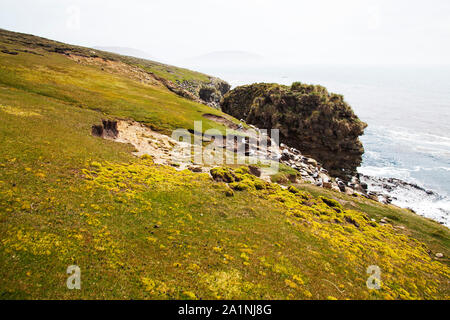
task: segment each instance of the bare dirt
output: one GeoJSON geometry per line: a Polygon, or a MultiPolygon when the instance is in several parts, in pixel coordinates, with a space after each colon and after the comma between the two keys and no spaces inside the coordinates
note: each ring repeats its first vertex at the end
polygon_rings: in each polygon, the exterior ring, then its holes
{"type": "MultiPolygon", "coordinates": [[[[145,155],[151,156],[155,164],[174,166],[178,170],[190,169],[195,172],[209,172],[211,168],[223,165],[221,164],[216,164],[205,159],[207,158],[211,161],[210,157],[214,157],[214,152],[202,150],[203,154],[201,163],[194,163],[196,159],[192,156],[193,144],[178,141],[166,135],[153,131],[148,127],[135,121],[125,120],[103,120],[101,125],[92,125],[92,134],[113,141],[133,145],[136,150],[132,153],[139,157],[145,155]]],[[[212,141],[210,146],[222,151],[234,153],[232,147],[228,149],[225,145],[212,141]]],[[[274,174],[270,168],[262,168],[260,178],[266,181],[270,181],[270,175],[274,174]]],[[[217,115],[216,119],[222,119],[232,122],[217,115]]]]}
{"type": "Polygon", "coordinates": [[[216,115],[207,113],[202,115],[205,118],[216,122],[222,124],[231,129],[236,130],[239,128],[239,125],[238,125],[230,120],[225,118],[221,116],[216,115]]]}
{"type": "Polygon", "coordinates": [[[78,63],[85,65],[93,65],[101,67],[103,72],[104,71],[114,74],[124,75],[133,80],[136,81],[153,86],[158,85],[162,86],[163,84],[150,73],[147,72],[140,68],[129,65],[122,62],[105,59],[98,57],[88,57],[77,55],[72,54],[68,54],[67,57],[72,60],[78,63]]]}

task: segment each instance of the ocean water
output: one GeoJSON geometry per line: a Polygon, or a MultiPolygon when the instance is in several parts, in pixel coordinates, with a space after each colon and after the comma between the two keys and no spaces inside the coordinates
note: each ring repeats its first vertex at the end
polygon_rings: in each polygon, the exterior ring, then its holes
{"type": "Polygon", "coordinates": [[[193,66],[200,71],[220,77],[234,86],[259,82],[274,82],[288,85],[295,81],[323,85],[331,92],[343,94],[345,99],[352,107],[359,118],[369,124],[362,139],[365,149],[362,165],[358,172],[371,176],[386,178],[397,178],[420,186],[437,194],[432,196],[413,190],[396,190],[394,204],[412,209],[419,214],[436,220],[450,228],[450,66],[263,66],[242,66],[224,68],[193,66]]]}

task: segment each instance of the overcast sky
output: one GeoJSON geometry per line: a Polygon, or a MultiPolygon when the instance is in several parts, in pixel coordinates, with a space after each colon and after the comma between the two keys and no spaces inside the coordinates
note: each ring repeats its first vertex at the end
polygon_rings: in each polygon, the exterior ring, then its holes
{"type": "Polygon", "coordinates": [[[301,64],[317,63],[336,64],[450,64],[450,1],[446,0],[317,0],[313,1],[291,0],[128,0],[124,1],[74,0],[0,0],[0,28],[33,34],[73,44],[88,46],[116,46],[136,48],[147,52],[154,57],[165,62],[175,62],[183,59],[216,51],[235,50],[255,53],[273,61],[294,62],[301,64]]]}

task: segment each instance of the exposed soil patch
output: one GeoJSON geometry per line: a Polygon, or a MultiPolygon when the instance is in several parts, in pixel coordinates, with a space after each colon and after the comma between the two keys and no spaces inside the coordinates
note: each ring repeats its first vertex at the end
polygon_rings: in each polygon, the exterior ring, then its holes
{"type": "Polygon", "coordinates": [[[239,129],[239,125],[238,125],[230,120],[227,119],[221,116],[216,115],[207,113],[208,114],[203,114],[203,117],[207,119],[211,120],[224,125],[229,128],[235,130],[239,129]]]}
{"type": "Polygon", "coordinates": [[[103,58],[97,57],[89,57],[78,55],[72,54],[68,54],[67,57],[72,60],[78,63],[85,65],[93,65],[100,66],[102,70],[110,73],[124,75],[133,80],[138,81],[145,84],[152,85],[162,85],[160,81],[158,81],[154,75],[140,68],[129,65],[119,61],[115,61],[103,58]]]}
{"type": "Polygon", "coordinates": [[[10,51],[6,49],[0,51],[3,53],[13,55],[17,55],[20,53],[15,51],[10,51]]]}
{"type": "Polygon", "coordinates": [[[176,165],[179,170],[189,168],[192,164],[190,150],[190,144],[177,141],[166,135],[155,132],[146,126],[134,121],[114,120],[102,120],[102,125],[92,125],[92,134],[109,140],[133,145],[136,150],[133,154],[137,156],[148,155],[152,156],[153,160],[156,164],[167,165],[176,165]]]}
{"type": "Polygon", "coordinates": [[[118,129],[118,122],[113,120],[102,120],[102,124],[100,125],[93,125],[92,128],[92,135],[101,137],[106,138],[114,139],[117,138],[119,132],[118,129]]]}
{"type": "Polygon", "coordinates": [[[181,88],[172,82],[168,80],[146,71],[141,68],[130,65],[120,61],[103,58],[96,56],[86,56],[71,54],[65,54],[68,58],[78,63],[85,65],[91,65],[100,66],[103,71],[115,74],[123,75],[131,79],[148,85],[165,87],[169,90],[180,96],[197,102],[202,103],[200,99],[188,91],[181,88]]]}

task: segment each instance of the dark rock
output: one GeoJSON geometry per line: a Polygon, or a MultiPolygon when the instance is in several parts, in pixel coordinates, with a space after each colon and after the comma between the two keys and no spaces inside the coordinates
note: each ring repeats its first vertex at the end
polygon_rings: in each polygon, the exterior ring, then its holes
{"type": "Polygon", "coordinates": [[[4,49],[6,50],[1,50],[1,52],[6,54],[13,55],[18,55],[19,53],[15,51],[11,51],[4,49]]]}
{"type": "Polygon", "coordinates": [[[205,86],[201,88],[200,87],[199,94],[200,99],[201,99],[206,102],[216,102],[216,103],[220,101],[220,95],[216,93],[217,91],[218,90],[214,87],[205,86]]]}
{"type": "Polygon", "coordinates": [[[259,167],[253,166],[250,165],[249,168],[251,174],[257,177],[260,177],[262,172],[261,173],[261,169],[259,167]]]}
{"type": "Polygon", "coordinates": [[[117,138],[119,132],[117,126],[117,121],[111,120],[102,120],[102,124],[100,125],[93,125],[91,131],[92,135],[105,138],[110,138],[114,139],[117,138]]]}
{"type": "Polygon", "coordinates": [[[327,189],[331,189],[332,188],[332,184],[329,182],[323,182],[323,187],[327,189]]]}
{"type": "Polygon", "coordinates": [[[281,160],[282,161],[289,161],[291,158],[292,156],[286,149],[282,151],[281,160]]]}
{"type": "Polygon", "coordinates": [[[289,174],[288,176],[288,180],[293,183],[295,183],[297,180],[297,175],[295,174],[289,174]]]}
{"type": "Polygon", "coordinates": [[[349,216],[345,215],[347,216],[344,216],[345,221],[349,223],[354,225],[355,227],[359,228],[360,225],[359,224],[353,217],[349,216]]]}

